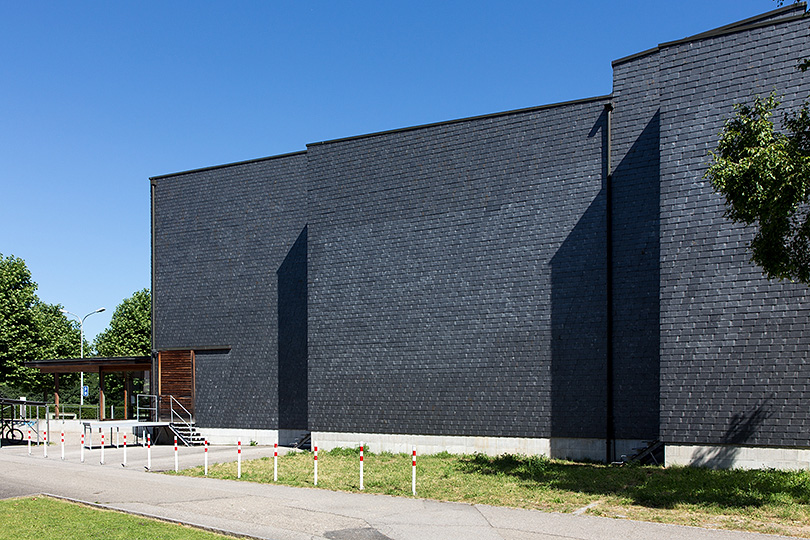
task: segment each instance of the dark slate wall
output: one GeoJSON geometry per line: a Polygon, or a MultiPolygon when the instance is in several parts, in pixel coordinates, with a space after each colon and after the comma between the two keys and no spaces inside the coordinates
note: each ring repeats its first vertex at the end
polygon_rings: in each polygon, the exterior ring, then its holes
{"type": "MultiPolygon", "coordinates": [[[[662,437],[666,442],[810,446],[810,421],[806,399],[810,390],[810,366],[807,362],[810,334],[807,286],[767,281],[750,259],[747,247],[753,231],[730,223],[723,215],[724,203],[703,177],[724,121],[733,113],[733,103],[750,101],[753,94],[765,96],[775,88],[787,105],[795,105],[810,93],[810,78],[796,71],[797,60],[810,55],[807,20],[800,20],[664,47],[660,52],[661,124],[661,395],[662,437]]],[[[706,454],[704,463],[730,456],[706,454]]]]}
{"type": "Polygon", "coordinates": [[[658,437],[659,414],[659,223],[659,132],[660,128],[658,54],[649,54],[633,60],[614,64],[612,177],[613,341],[614,419],[615,437],[621,439],[654,439],[658,437]]]}
{"type": "Polygon", "coordinates": [[[308,366],[306,361],[308,354],[307,254],[308,238],[308,228],[305,226],[277,271],[278,279],[277,291],[278,339],[278,368],[279,390],[278,401],[279,429],[306,429],[308,422],[308,366]]]}
{"type": "MultiPolygon", "coordinates": [[[[607,286],[606,201],[607,154],[605,98],[311,145],[308,152],[155,179],[154,348],[210,349],[197,353],[197,418],[204,426],[537,437],[605,437],[606,431],[607,286]]],[[[619,62],[614,67],[612,238],[614,425],[616,438],[661,438],[667,442],[810,446],[810,421],[802,400],[810,391],[805,358],[810,339],[806,287],[766,281],[749,259],[746,245],[753,233],[724,219],[722,202],[703,178],[724,119],[733,113],[732,104],[775,89],[793,106],[810,93],[810,78],[795,71],[797,59],[810,56],[807,21],[784,21],[664,46],[653,52],[619,62]]],[[[790,17],[802,10],[789,8],[767,18],[790,17]]]]}
{"type": "MultiPolygon", "coordinates": [[[[207,349],[230,346],[230,350],[198,351],[196,358],[196,421],[204,427],[244,427],[272,429],[278,427],[278,387],[297,388],[306,400],[305,378],[289,366],[302,362],[306,370],[306,309],[302,326],[300,310],[279,308],[279,298],[299,299],[306,286],[306,209],[305,154],[297,154],[154,179],[154,295],[155,322],[153,347],[158,350],[169,348],[207,349]],[[281,341],[278,337],[280,328],[288,330],[281,341]]],[[[302,419],[287,415],[287,423],[300,424],[302,419]]]]}
{"type": "Polygon", "coordinates": [[[603,98],[596,100],[312,145],[307,149],[310,188],[309,238],[309,409],[311,430],[468,435],[604,437],[604,415],[593,415],[594,410],[604,411],[605,278],[603,98]]]}

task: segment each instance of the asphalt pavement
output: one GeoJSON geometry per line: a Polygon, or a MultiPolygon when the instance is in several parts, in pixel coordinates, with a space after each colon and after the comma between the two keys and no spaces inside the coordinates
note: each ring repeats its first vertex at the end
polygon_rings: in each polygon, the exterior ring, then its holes
{"type": "MultiPolygon", "coordinates": [[[[27,446],[4,446],[0,451],[0,498],[39,494],[47,494],[108,508],[178,522],[240,536],[277,540],[426,540],[433,539],[496,540],[597,540],[614,539],[627,540],[672,539],[709,540],[762,540],[786,537],[705,529],[581,515],[550,513],[527,510],[367,494],[354,494],[315,489],[160,474],[155,471],[174,469],[174,452],[171,446],[152,447],[152,471],[146,471],[146,448],[131,445],[127,449],[127,466],[123,467],[123,448],[106,447],[103,466],[98,448],[85,452],[85,462],[80,461],[80,444],[73,437],[68,439],[64,461],[59,443],[50,445],[46,459],[42,447],[34,447],[29,456],[27,446]]],[[[203,464],[202,448],[179,448],[178,459],[180,468],[203,464]]],[[[236,447],[210,447],[209,462],[236,461],[236,447]]],[[[242,447],[243,460],[273,456],[273,447],[242,447]]]]}

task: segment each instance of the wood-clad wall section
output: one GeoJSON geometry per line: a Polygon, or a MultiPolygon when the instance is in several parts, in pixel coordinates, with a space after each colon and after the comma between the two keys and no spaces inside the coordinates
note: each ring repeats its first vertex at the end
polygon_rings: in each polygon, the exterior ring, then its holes
{"type": "MultiPolygon", "coordinates": [[[[194,352],[189,350],[181,351],[160,351],[158,357],[158,388],[160,416],[161,420],[166,421],[170,420],[171,401],[170,396],[172,396],[179,402],[192,414],[194,413],[194,352]]],[[[183,411],[176,411],[184,415],[183,411]]]]}

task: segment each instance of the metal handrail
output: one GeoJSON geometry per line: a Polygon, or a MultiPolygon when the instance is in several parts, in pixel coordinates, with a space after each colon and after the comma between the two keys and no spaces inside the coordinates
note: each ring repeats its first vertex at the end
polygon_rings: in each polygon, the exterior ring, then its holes
{"type": "Polygon", "coordinates": [[[141,408],[148,413],[147,421],[157,421],[158,411],[158,396],[149,394],[136,394],[136,418],[138,421],[142,421],[141,414],[141,408]],[[149,406],[142,407],[141,404],[142,398],[148,398],[149,406]]]}
{"type": "Polygon", "coordinates": [[[173,395],[169,395],[170,400],[170,404],[171,422],[174,423],[175,421],[175,416],[184,424],[191,429],[193,426],[193,419],[192,415],[173,395]],[[181,408],[188,416],[188,422],[179,413],[175,411],[174,406],[175,402],[179,408],[181,408]]]}
{"type": "Polygon", "coordinates": [[[158,418],[158,410],[161,399],[169,398],[169,404],[170,420],[169,427],[186,446],[190,446],[190,442],[184,437],[180,430],[176,429],[175,424],[185,426],[186,430],[190,433],[194,432],[193,416],[173,395],[163,396],[148,394],[136,394],[136,417],[138,421],[142,421],[142,410],[148,412],[155,422],[158,418]],[[141,406],[144,399],[148,400],[148,406],[141,406]]]}
{"type": "Polygon", "coordinates": [[[170,401],[170,415],[171,413],[170,421],[171,419],[170,426],[172,430],[180,439],[185,446],[190,446],[190,442],[176,429],[174,427],[175,421],[175,417],[179,418],[180,423],[184,424],[189,433],[193,433],[193,418],[191,414],[173,395],[169,395],[170,401]],[[188,422],[183,418],[180,413],[175,411],[174,404],[175,404],[185,412],[188,416],[188,422]]]}
{"type": "MultiPolygon", "coordinates": [[[[98,419],[100,414],[100,406],[91,404],[60,403],[58,409],[58,414],[54,413],[54,419],[61,420],[71,419],[78,420],[89,420],[98,419]],[[91,410],[91,414],[87,413],[91,410]]],[[[52,402],[48,404],[52,410],[56,411],[57,409],[56,404],[52,402]]]]}
{"type": "Polygon", "coordinates": [[[9,423],[12,427],[15,423],[23,423],[34,431],[36,435],[36,444],[40,444],[40,409],[44,408],[45,413],[44,418],[46,432],[50,430],[49,424],[50,414],[50,404],[43,402],[36,402],[24,400],[17,400],[0,397],[0,449],[2,446],[2,426],[9,423]],[[31,415],[32,409],[36,410],[35,420],[31,415]],[[10,413],[6,419],[6,412],[10,413]]]}

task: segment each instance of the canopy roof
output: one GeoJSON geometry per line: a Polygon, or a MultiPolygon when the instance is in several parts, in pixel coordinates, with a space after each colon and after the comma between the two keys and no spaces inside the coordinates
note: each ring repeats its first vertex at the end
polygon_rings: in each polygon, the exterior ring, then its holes
{"type": "Polygon", "coordinates": [[[103,372],[107,373],[114,372],[147,371],[152,370],[151,357],[147,356],[138,356],[136,357],[99,357],[55,359],[26,362],[24,366],[38,369],[44,373],[64,373],[87,372],[96,373],[103,372]]]}
{"type": "Polygon", "coordinates": [[[0,397],[0,405],[10,405],[45,406],[49,403],[38,401],[32,401],[26,400],[12,399],[0,397]]]}

